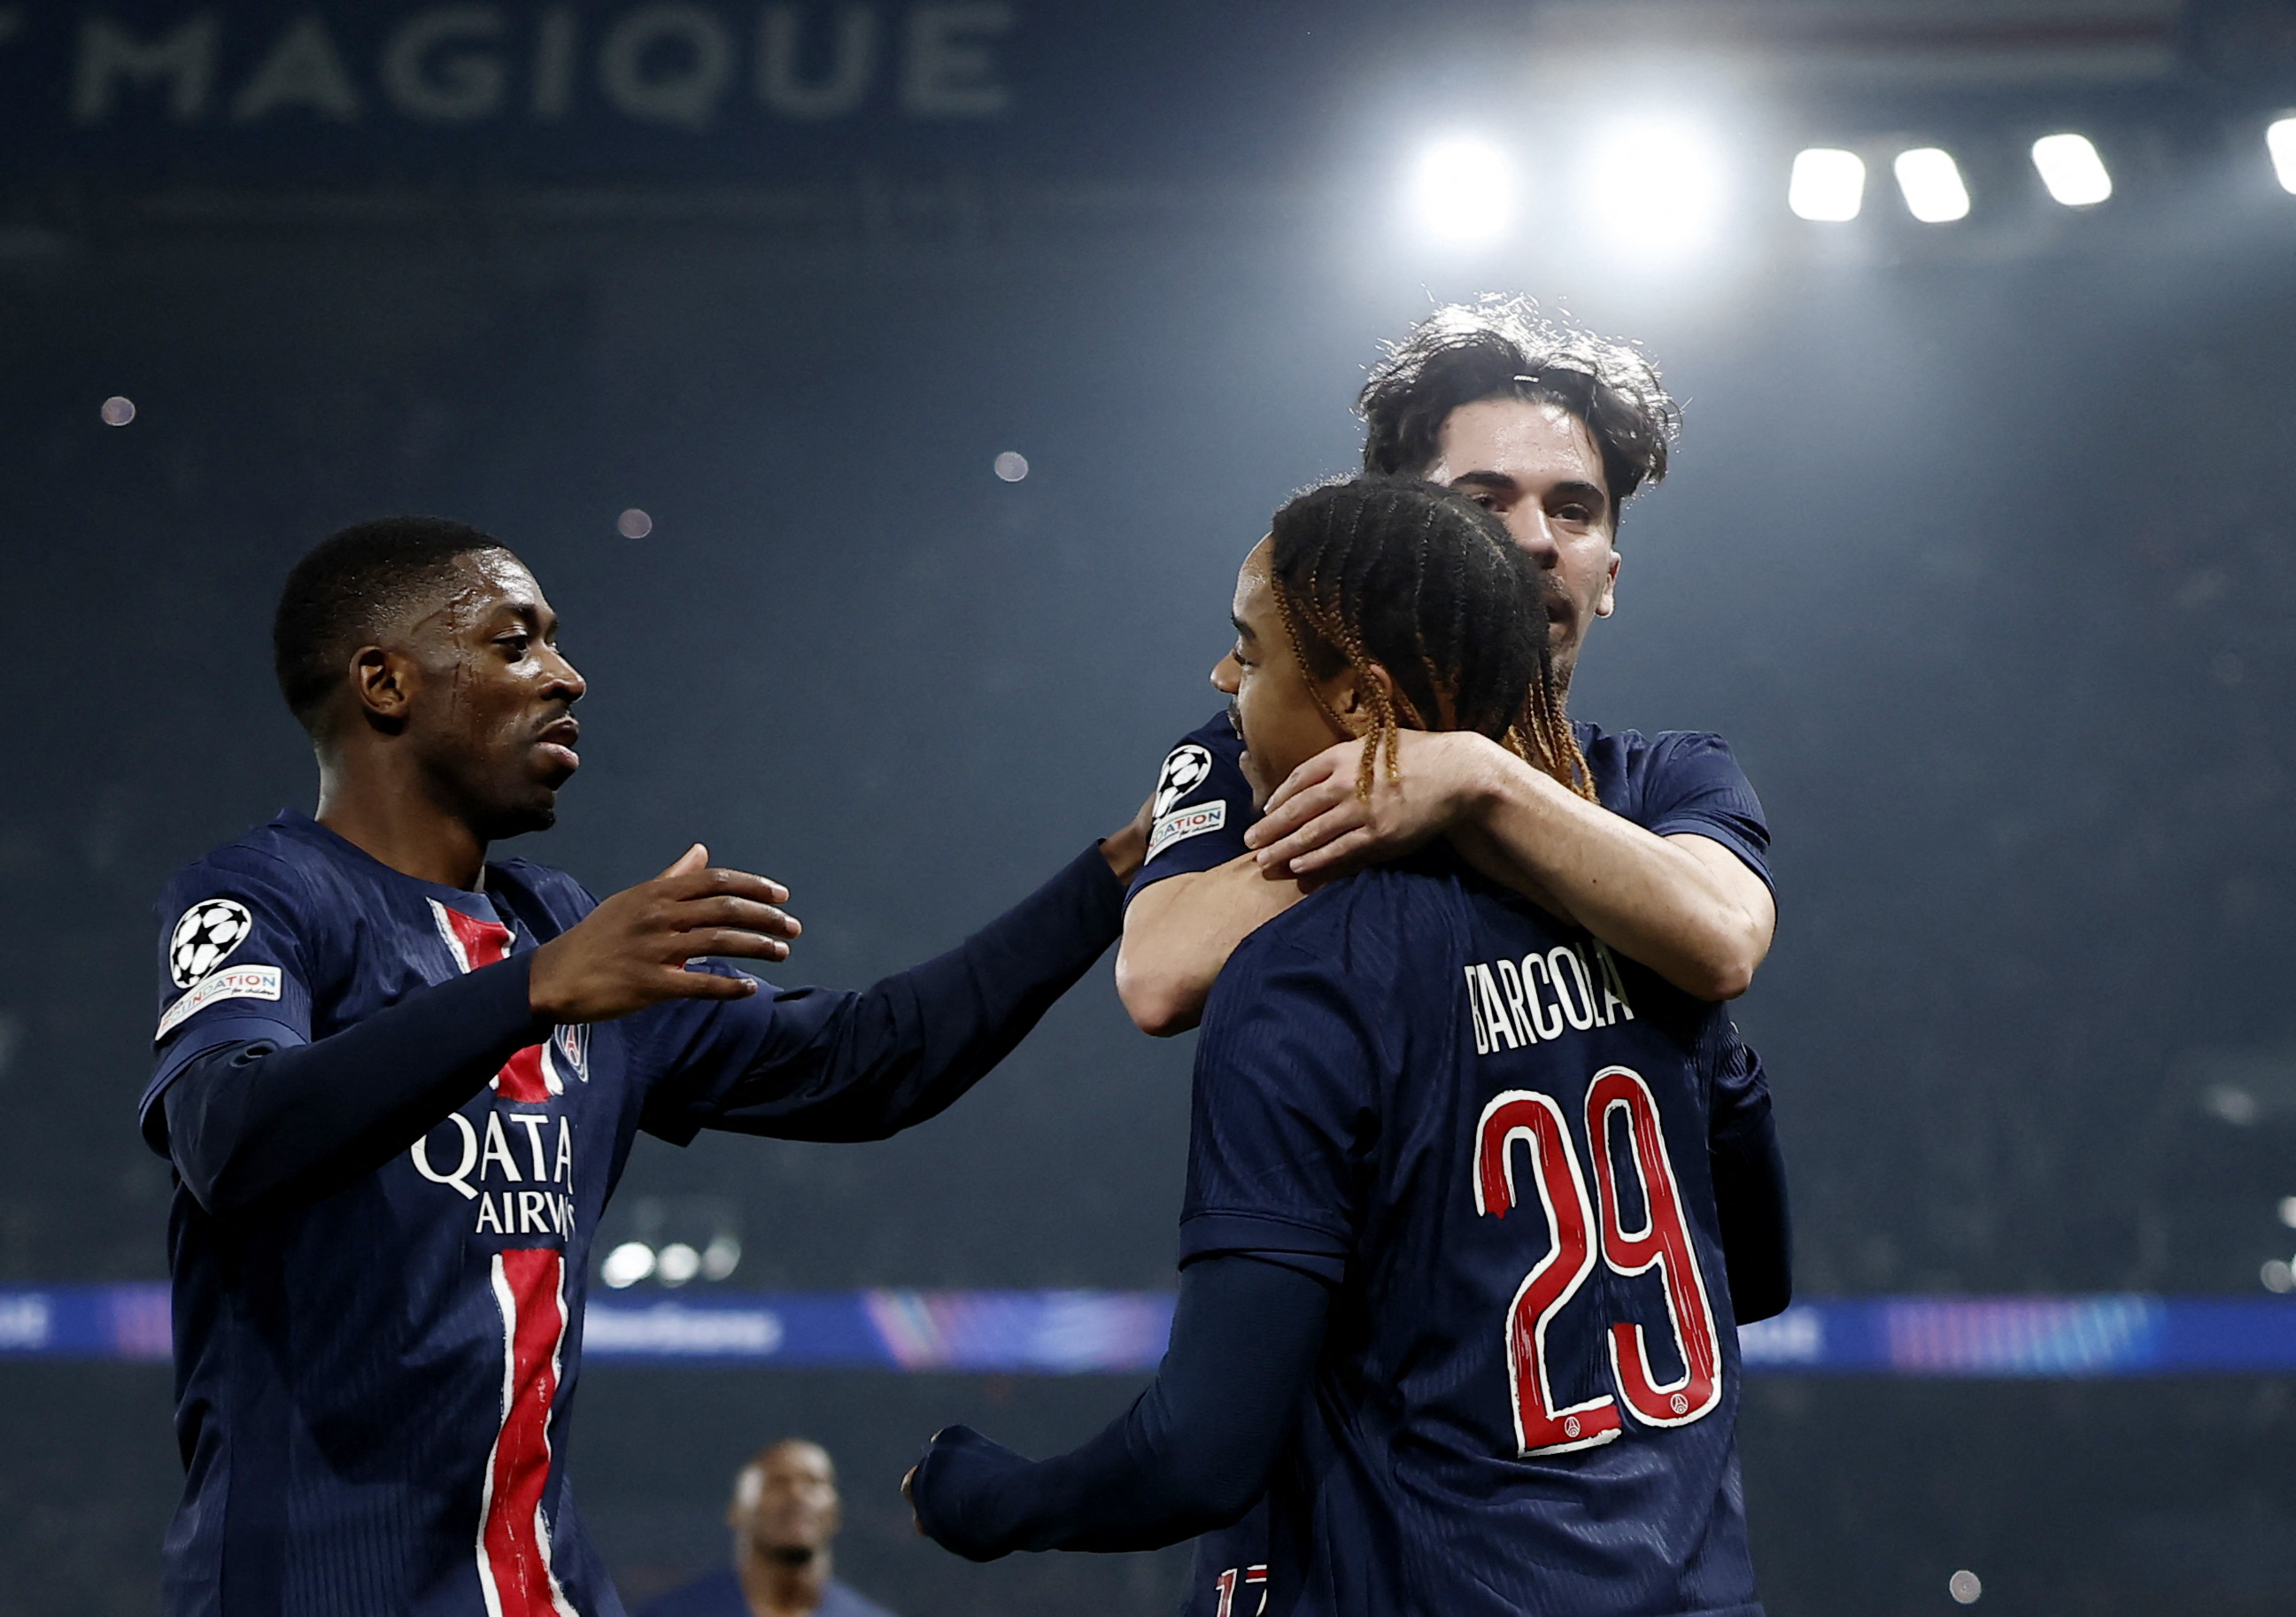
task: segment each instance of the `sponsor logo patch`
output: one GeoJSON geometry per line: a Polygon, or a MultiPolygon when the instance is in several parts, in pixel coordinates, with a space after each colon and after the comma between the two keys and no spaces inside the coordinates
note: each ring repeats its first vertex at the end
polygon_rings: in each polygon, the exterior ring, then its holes
{"type": "Polygon", "coordinates": [[[1193,743],[1182,744],[1168,754],[1160,769],[1151,812],[1152,820],[1160,822],[1169,816],[1177,803],[1209,778],[1212,769],[1212,757],[1205,747],[1193,743]]]}
{"type": "Polygon", "coordinates": [[[1173,844],[1196,835],[1222,828],[1225,825],[1227,804],[1223,799],[1179,810],[1157,820],[1152,831],[1147,858],[1152,858],[1173,844]]]}
{"type": "Polygon", "coordinates": [[[194,985],[166,1011],[160,1020],[153,1039],[156,1043],[193,1015],[209,1005],[224,1000],[240,998],[277,1001],[282,996],[282,972],[275,966],[245,965],[213,973],[194,985]]]}
{"type": "Polygon", "coordinates": [[[251,932],[251,917],[246,907],[230,899],[214,899],[193,905],[180,917],[170,936],[168,959],[171,977],[177,989],[187,989],[207,978],[251,932]]]}

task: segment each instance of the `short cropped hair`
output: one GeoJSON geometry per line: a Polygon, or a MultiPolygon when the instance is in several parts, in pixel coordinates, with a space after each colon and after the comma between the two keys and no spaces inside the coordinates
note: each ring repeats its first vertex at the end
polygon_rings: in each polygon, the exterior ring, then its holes
{"type": "Polygon", "coordinates": [[[1356,406],[1367,428],[1362,463],[1369,473],[1423,475],[1439,459],[1440,429],[1454,409],[1486,399],[1506,397],[1557,405],[1585,422],[1598,447],[1611,502],[1613,528],[1618,510],[1638,489],[1663,480],[1680,415],[1652,364],[1636,349],[1543,316],[1529,300],[1490,295],[1475,303],[1441,307],[1422,321],[1374,366],[1356,406]]]}
{"type": "Polygon", "coordinates": [[[273,628],[274,668],[285,702],[307,731],[317,735],[324,707],[344,679],[348,658],[428,591],[440,587],[463,554],[505,548],[494,537],[464,523],[430,516],[394,516],[357,524],[337,532],[308,552],[291,570],[277,604],[273,628]]]}

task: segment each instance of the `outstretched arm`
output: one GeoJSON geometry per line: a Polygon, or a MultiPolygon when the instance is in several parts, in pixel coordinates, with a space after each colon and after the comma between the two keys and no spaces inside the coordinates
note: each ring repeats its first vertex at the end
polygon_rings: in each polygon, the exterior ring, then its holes
{"type": "Polygon", "coordinates": [[[904,1485],[920,1529],[948,1549],[978,1562],[1018,1550],[1134,1551],[1161,1547],[1239,1520],[1260,1496],[1300,1406],[1322,1339],[1329,1294],[1325,1283],[1281,1263],[1242,1253],[1202,1258],[1184,1269],[1170,1344],[1155,1380],[1125,1415],[1070,1454],[1036,1464],[961,1425],[938,1432],[904,1485]]]}
{"type": "Polygon", "coordinates": [[[854,1141],[882,1138],[937,1115],[994,1068],[1119,935],[1124,881],[1137,867],[1140,825],[1136,823],[1081,855],[1037,891],[950,951],[857,993],[809,989],[770,990],[751,1002],[701,1014],[683,1007],[666,1010],[652,1058],[663,1082],[649,1103],[645,1127],[679,1142],[703,1127],[785,1138],[854,1141]]]}
{"type": "Polygon", "coordinates": [[[162,1049],[164,1088],[145,1117],[147,1137],[170,1157],[194,1198],[210,1213],[237,1212],[278,1198],[305,1202],[348,1184],[404,1150],[480,1090],[516,1050],[542,1041],[556,1023],[606,1020],[666,998],[734,999],[755,992],[750,981],[685,969],[690,956],[718,952],[777,961],[798,924],[775,906],[788,896],[776,883],[742,872],[706,869],[706,850],[697,846],[657,879],[615,895],[549,944],[419,990],[358,1023],[312,1042],[296,1029],[269,1022],[191,1023],[176,1036],[210,1040],[168,1073],[173,1057],[162,1049]],[[254,1038],[216,1037],[244,1026],[254,1038]]]}
{"type": "Polygon", "coordinates": [[[1369,802],[1355,796],[1361,743],[1343,743],[1302,765],[1270,800],[1266,816],[1247,835],[1264,872],[1314,879],[1395,857],[1438,834],[1449,834],[1461,853],[1488,876],[1534,899],[1698,998],[1720,1002],[1744,992],[1768,950],[1775,923],[1775,902],[1765,882],[1721,841],[1694,833],[1660,835],[1570,792],[1487,738],[1469,734],[1406,732],[1400,739],[1399,780],[1376,768],[1369,802]]]}

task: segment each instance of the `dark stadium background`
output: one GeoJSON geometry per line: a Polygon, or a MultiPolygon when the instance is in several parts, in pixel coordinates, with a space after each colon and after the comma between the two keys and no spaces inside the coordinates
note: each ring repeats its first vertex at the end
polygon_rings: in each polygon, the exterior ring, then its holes
{"type": "MultiPolygon", "coordinates": [[[[790,975],[853,986],[939,948],[1133,810],[1168,743],[1205,717],[1234,564],[1291,488],[1349,465],[1362,367],[1431,300],[1504,287],[1649,346],[1686,406],[1676,479],[1628,510],[1619,615],[1594,635],[1573,708],[1611,726],[1715,728],[1732,739],[1774,821],[1780,940],[1739,1021],[1768,1060],[1792,1166],[1804,1293],[2255,1293],[2296,1178],[2296,948],[2288,817],[2296,796],[2296,201],[2271,187],[2251,114],[2296,96],[2269,62],[2223,64],[2172,6],[2151,8],[2171,66],[2144,86],[1940,78],[1828,88],[1748,136],[1928,130],[2010,175],[2038,120],[2070,119],[2141,154],[2112,207],[2075,218],[1998,178],[1965,228],[1923,235],[1877,179],[1853,250],[1793,228],[1769,189],[1714,259],[1640,275],[1603,261],[1559,209],[1480,258],[1445,257],[1395,227],[1390,193],[1431,106],[1488,108],[1520,87],[1487,44],[1532,11],[1448,7],[1410,26],[1379,8],[1029,4],[1010,32],[1010,114],[943,134],[885,111],[804,131],[464,133],[72,126],[53,83],[10,104],[0,239],[0,1282],[158,1278],[169,1178],[132,1127],[152,1018],[152,897],[176,865],[312,791],[308,754],[270,687],[266,633],[275,584],[299,550],[344,521],[398,509],[454,513],[500,533],[541,576],[586,677],[585,767],[539,856],[604,891],[653,874],[691,841],[789,882],[808,932],[790,975]],[[2226,1071],[2257,1098],[2242,1127],[2202,1104],[2226,1071]],[[108,395],[135,401],[129,428],[98,422],[108,395]]],[[[1748,1383],[1742,1431],[1759,1572],[1775,1617],[1944,1612],[1950,1572],[1980,1569],[1987,1611],[2252,1614],[2296,1610],[2296,1401],[2286,1376],[1988,1382],[1768,1375],[1748,1383]]],[[[739,1224],[747,1286],[1168,1285],[1190,1048],[1133,1034],[1102,968],[989,1083],[944,1119],[885,1145],[642,1145],[618,1202],[710,1197],[739,1224]]],[[[1162,1613],[1183,1558],[1029,1557],[976,1570],[911,1537],[893,1488],[927,1432],[962,1418],[1037,1453],[1082,1438],[1132,1395],[1128,1381],[592,1367],[571,1460],[587,1517],[633,1596],[712,1562],[729,1473],[768,1436],[816,1435],[845,1472],[845,1575],[907,1613],[1162,1613]]],[[[176,1475],[164,1367],[0,1360],[0,1614],[149,1613],[176,1475]]],[[[42,7],[0,75],[47,63],[29,45],[85,16],[42,7]]],[[[256,41],[290,12],[224,9],[256,41]]],[[[120,9],[152,31],[177,10],[120,9]]]]}

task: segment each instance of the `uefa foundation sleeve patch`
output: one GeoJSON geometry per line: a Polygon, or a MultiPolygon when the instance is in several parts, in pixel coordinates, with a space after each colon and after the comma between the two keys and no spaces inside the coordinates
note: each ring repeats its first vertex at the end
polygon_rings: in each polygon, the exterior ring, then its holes
{"type": "Polygon", "coordinates": [[[1151,833],[1147,858],[1152,858],[1170,845],[1194,836],[1223,828],[1226,823],[1227,804],[1223,799],[1177,810],[1155,820],[1151,833]]]}
{"type": "Polygon", "coordinates": [[[195,983],[162,1014],[154,1033],[154,1042],[163,1039],[176,1027],[207,1006],[224,1000],[239,998],[276,1001],[282,997],[283,973],[277,966],[243,965],[216,972],[195,983]]]}

